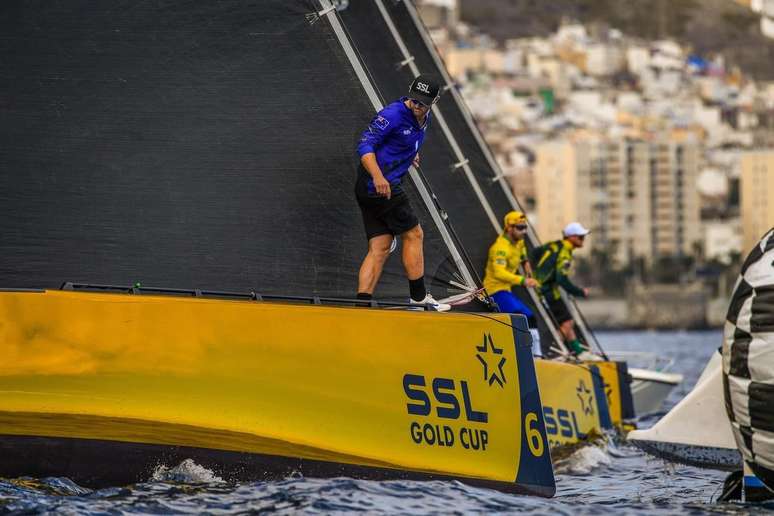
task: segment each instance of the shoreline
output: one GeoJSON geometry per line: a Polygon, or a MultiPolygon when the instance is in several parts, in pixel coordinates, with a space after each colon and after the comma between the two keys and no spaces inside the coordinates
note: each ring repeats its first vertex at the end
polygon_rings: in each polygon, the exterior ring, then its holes
{"type": "Polygon", "coordinates": [[[627,298],[593,297],[589,299],[577,299],[577,306],[583,314],[589,326],[595,331],[647,330],[666,331],[680,330],[697,331],[722,329],[728,304],[725,298],[711,299],[705,295],[679,294],[672,292],[665,296],[660,295],[640,296],[631,295],[627,298]]]}

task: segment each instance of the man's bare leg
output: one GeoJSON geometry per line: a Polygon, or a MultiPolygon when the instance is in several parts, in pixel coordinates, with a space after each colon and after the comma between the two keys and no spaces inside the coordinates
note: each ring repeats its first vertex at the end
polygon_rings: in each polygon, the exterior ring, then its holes
{"type": "Polygon", "coordinates": [[[571,319],[563,322],[560,326],[560,331],[564,338],[565,342],[570,342],[576,340],[576,334],[574,328],[574,323],[571,319]]]}
{"type": "Polygon", "coordinates": [[[584,351],[575,331],[573,320],[567,320],[560,325],[560,330],[569,349],[577,355],[584,351]]]}
{"type": "Polygon", "coordinates": [[[423,233],[420,225],[418,225],[401,235],[403,244],[402,253],[402,259],[409,285],[410,298],[414,301],[423,302],[427,295],[426,287],[424,281],[423,233]]]}
{"type": "Polygon", "coordinates": [[[416,280],[424,276],[423,239],[423,231],[420,225],[418,225],[401,235],[402,239],[402,259],[408,280],[416,280]]]}
{"type": "Polygon", "coordinates": [[[373,294],[376,285],[381,275],[384,264],[388,256],[393,237],[391,234],[382,234],[369,239],[368,246],[368,252],[362,263],[359,273],[358,282],[358,294],[373,294]]]}

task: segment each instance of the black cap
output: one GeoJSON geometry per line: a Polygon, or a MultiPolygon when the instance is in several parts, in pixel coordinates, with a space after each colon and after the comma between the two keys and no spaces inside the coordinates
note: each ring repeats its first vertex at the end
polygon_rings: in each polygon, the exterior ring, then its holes
{"type": "Polygon", "coordinates": [[[413,99],[417,100],[426,104],[434,104],[440,96],[440,87],[438,83],[430,77],[425,75],[420,75],[415,78],[411,84],[409,92],[409,97],[413,99]]]}

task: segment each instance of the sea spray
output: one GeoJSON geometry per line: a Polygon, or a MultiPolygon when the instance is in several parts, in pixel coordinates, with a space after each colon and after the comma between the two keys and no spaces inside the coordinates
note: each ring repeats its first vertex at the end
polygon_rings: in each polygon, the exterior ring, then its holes
{"type": "Polygon", "coordinates": [[[607,450],[607,446],[588,445],[580,448],[567,457],[556,462],[554,466],[556,474],[581,475],[589,475],[593,470],[611,465],[612,459],[607,450]]]}
{"type": "Polygon", "coordinates": [[[223,479],[210,470],[196,463],[191,459],[186,459],[178,465],[171,468],[165,465],[161,465],[157,466],[152,475],[150,480],[154,482],[203,483],[209,484],[218,483],[226,483],[223,479]]]}

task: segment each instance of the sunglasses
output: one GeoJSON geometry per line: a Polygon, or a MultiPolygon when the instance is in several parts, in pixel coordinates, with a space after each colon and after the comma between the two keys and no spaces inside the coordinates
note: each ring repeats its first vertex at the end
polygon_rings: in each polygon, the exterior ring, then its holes
{"type": "Polygon", "coordinates": [[[431,106],[420,101],[413,99],[411,99],[411,102],[416,106],[420,108],[428,108],[431,106]]]}
{"type": "Polygon", "coordinates": [[[514,227],[519,230],[522,231],[526,231],[528,227],[527,225],[523,224],[517,224],[512,227],[514,227]]]}

